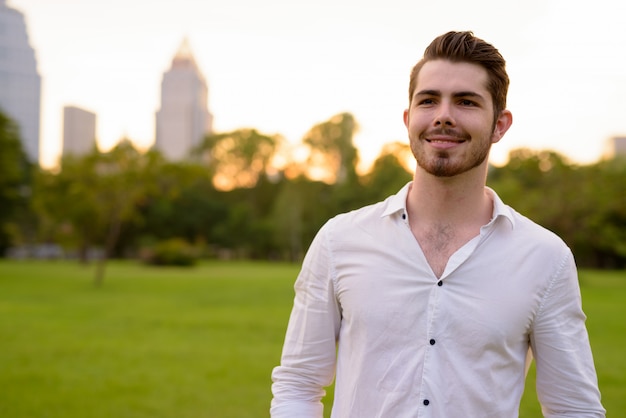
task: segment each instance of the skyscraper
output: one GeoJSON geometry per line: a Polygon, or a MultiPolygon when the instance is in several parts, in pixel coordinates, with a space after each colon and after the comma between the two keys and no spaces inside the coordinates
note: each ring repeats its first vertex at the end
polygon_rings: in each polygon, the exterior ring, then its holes
{"type": "Polygon", "coordinates": [[[8,7],[5,0],[0,0],[0,110],[18,124],[24,149],[30,161],[39,164],[40,99],[41,93],[41,79],[38,73],[34,50],[29,43],[25,21],[23,14],[16,10],[8,7]]]}
{"type": "Polygon", "coordinates": [[[188,157],[191,150],[201,143],[204,136],[212,132],[212,116],[208,109],[208,90],[206,82],[195,61],[187,40],[184,41],[174,57],[170,69],[164,73],[161,89],[161,107],[156,114],[156,139],[155,146],[168,160],[179,161],[188,157]]]}
{"type": "Polygon", "coordinates": [[[82,156],[91,152],[96,145],[96,115],[89,111],[73,106],[65,106],[63,112],[63,156],[68,155],[82,156]]]}
{"type": "Polygon", "coordinates": [[[611,138],[611,146],[612,150],[611,155],[613,157],[618,157],[618,156],[622,157],[626,156],[626,136],[618,136],[620,137],[615,137],[611,138]]]}

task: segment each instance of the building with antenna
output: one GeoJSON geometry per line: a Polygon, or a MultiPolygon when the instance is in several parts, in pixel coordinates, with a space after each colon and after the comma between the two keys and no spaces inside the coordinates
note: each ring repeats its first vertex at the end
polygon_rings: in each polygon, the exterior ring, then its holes
{"type": "Polygon", "coordinates": [[[40,120],[41,79],[38,72],[34,49],[30,47],[24,15],[20,12],[7,6],[6,0],[0,0],[0,111],[17,123],[23,143],[23,148],[31,162],[39,164],[40,120]]]}
{"type": "Polygon", "coordinates": [[[156,135],[155,148],[162,153],[167,160],[178,161],[188,158],[192,150],[202,142],[204,136],[212,132],[212,116],[208,109],[208,86],[196,63],[187,40],[185,39],[172,60],[171,68],[164,73],[161,86],[161,107],[156,113],[156,135]]]}

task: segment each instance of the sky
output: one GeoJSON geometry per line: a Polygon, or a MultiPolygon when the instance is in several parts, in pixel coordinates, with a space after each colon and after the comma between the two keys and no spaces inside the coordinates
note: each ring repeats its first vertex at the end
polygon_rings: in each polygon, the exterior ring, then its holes
{"type": "Polygon", "coordinates": [[[510,80],[508,104],[515,122],[502,141],[492,147],[491,159],[494,164],[504,164],[512,148],[550,149],[565,155],[571,162],[583,164],[597,161],[604,154],[609,137],[626,135],[626,32],[623,28],[626,2],[611,0],[580,1],[560,0],[427,0],[306,0],[8,0],[6,5],[23,12],[42,78],[41,165],[54,167],[62,147],[62,106],[74,105],[97,113],[97,140],[103,151],[127,137],[142,149],[151,146],[155,137],[155,113],[159,108],[162,77],[185,37],[209,86],[209,107],[214,116],[214,130],[220,132],[253,127],[265,134],[280,134],[295,145],[311,127],[341,112],[352,112],[360,127],[354,140],[364,164],[373,161],[385,143],[408,140],[401,115],[408,104],[408,74],[432,39],[450,30],[467,30],[495,45],[506,59],[510,80]]]}

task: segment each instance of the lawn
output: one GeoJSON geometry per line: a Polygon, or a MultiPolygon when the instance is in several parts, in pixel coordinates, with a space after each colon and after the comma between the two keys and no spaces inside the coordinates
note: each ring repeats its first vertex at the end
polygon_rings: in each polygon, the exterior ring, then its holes
{"type": "MultiPolygon", "coordinates": [[[[268,416],[271,370],[278,362],[293,295],[292,284],[299,267],[292,264],[206,262],[195,268],[151,268],[130,262],[113,262],[108,265],[104,286],[96,289],[92,284],[95,267],[66,262],[19,262],[0,260],[0,418],[98,418],[102,417],[237,418],[268,416]]],[[[605,406],[613,417],[625,416],[626,406],[626,359],[623,354],[626,341],[626,272],[600,272],[582,271],[581,278],[584,303],[605,406]]],[[[523,401],[520,417],[526,418],[541,416],[530,383],[523,401]]]]}

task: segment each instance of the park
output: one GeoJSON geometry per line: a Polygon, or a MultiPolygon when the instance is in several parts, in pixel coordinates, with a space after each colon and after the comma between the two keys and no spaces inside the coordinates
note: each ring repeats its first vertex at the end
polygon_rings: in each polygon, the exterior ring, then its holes
{"type": "MultiPolygon", "coordinates": [[[[0,388],[0,416],[18,418],[126,417],[130,418],[217,417],[256,417],[269,415],[271,369],[278,364],[293,295],[293,283],[300,267],[297,263],[249,261],[204,261],[193,267],[153,267],[130,261],[112,261],[107,268],[107,279],[103,287],[94,287],[91,281],[96,265],[65,261],[27,261],[1,260],[0,265],[0,338],[0,388]]],[[[605,408],[611,416],[618,417],[626,411],[626,360],[622,354],[626,343],[626,304],[626,271],[582,269],[579,277],[588,327],[605,408]]],[[[541,416],[530,369],[519,417],[526,418],[541,416]]],[[[329,388],[325,401],[325,416],[329,417],[332,392],[329,388]]]]}
{"type": "MultiPolygon", "coordinates": [[[[166,162],[156,152],[140,153],[126,140],[107,152],[95,151],[81,158],[64,158],[61,171],[47,171],[21,164],[18,151],[1,166],[0,203],[0,252],[9,256],[0,260],[0,416],[13,418],[132,417],[256,417],[269,415],[271,371],[278,363],[293,297],[293,285],[303,255],[317,230],[331,216],[386,198],[412,178],[406,164],[407,144],[389,143],[367,173],[357,170],[358,153],[352,141],[356,123],[350,114],[341,114],[313,127],[304,140],[316,157],[309,166],[292,162],[277,170],[270,165],[280,140],[253,130],[239,130],[208,137],[194,160],[179,164],[166,162]],[[16,248],[28,249],[31,243],[53,243],[64,250],[52,257],[37,258],[28,253],[10,252],[16,248]],[[310,168],[320,168],[325,177],[312,178],[310,168]],[[226,187],[217,180],[230,178],[234,181],[226,187]]],[[[579,277],[603,403],[612,417],[626,412],[626,361],[622,355],[626,340],[626,275],[624,159],[616,158],[578,166],[554,151],[513,150],[505,166],[489,168],[488,185],[518,211],[558,234],[571,247],[581,271],[579,277]]],[[[530,369],[520,411],[522,418],[541,416],[530,369]]],[[[333,391],[327,388],[325,415],[329,417],[333,391]]],[[[6,137],[6,157],[18,141],[6,137]]]]}

